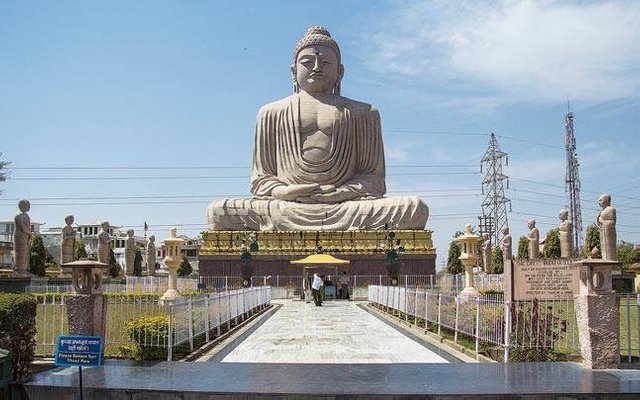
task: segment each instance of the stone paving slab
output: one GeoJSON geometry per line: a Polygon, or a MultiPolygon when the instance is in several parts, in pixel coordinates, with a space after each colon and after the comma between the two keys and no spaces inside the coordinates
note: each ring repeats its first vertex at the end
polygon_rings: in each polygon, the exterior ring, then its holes
{"type": "MultiPolygon", "coordinates": [[[[433,398],[497,396],[501,398],[558,398],[585,399],[618,398],[637,399],[640,392],[640,371],[600,370],[594,372],[574,363],[543,363],[475,364],[456,363],[442,364],[290,364],[161,362],[151,367],[116,364],[84,369],[85,398],[95,400],[109,399],[162,400],[170,399],[193,400],[215,399],[231,396],[236,399],[255,398],[269,398],[290,399],[306,397],[321,398],[351,398],[355,399],[404,397],[409,398],[433,398]]],[[[71,374],[59,373],[66,369],[58,369],[39,374],[25,386],[31,400],[72,400],[78,384],[77,367],[71,374]]]]}
{"type": "Polygon", "coordinates": [[[353,302],[341,301],[325,301],[322,307],[317,307],[312,303],[297,301],[284,301],[278,311],[225,357],[221,362],[282,363],[376,364],[383,363],[444,363],[448,361],[418,342],[413,340],[366,311],[353,302]]]}

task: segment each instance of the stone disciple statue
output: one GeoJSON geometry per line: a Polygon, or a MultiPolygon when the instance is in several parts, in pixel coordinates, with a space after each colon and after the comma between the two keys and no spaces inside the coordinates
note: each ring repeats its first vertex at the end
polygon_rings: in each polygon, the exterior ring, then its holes
{"type": "Polygon", "coordinates": [[[529,242],[529,246],[528,250],[529,254],[529,259],[535,259],[539,258],[539,231],[536,227],[536,221],[530,218],[527,223],[529,230],[528,236],[529,242]]]}
{"type": "Polygon", "coordinates": [[[602,210],[598,213],[596,222],[600,230],[600,242],[602,259],[606,260],[617,261],[617,250],[616,215],[616,209],[611,206],[611,196],[608,194],[602,194],[599,198],[598,203],[602,210]]]}
{"type": "Polygon", "coordinates": [[[512,238],[509,232],[509,228],[508,227],[504,227],[502,231],[503,235],[502,242],[503,260],[512,260],[512,238]]]}
{"type": "Polygon", "coordinates": [[[127,238],[125,242],[125,267],[126,275],[133,275],[134,271],[134,262],[135,258],[136,242],[134,236],[134,230],[130,229],[127,232],[127,238]]]}
{"type": "Polygon", "coordinates": [[[246,228],[265,230],[335,230],[382,229],[392,221],[401,229],[424,229],[428,215],[428,207],[417,197],[385,197],[385,166],[380,117],[378,110],[371,105],[340,96],[341,81],[344,73],[339,46],[324,27],[315,26],[309,29],[295,46],[291,68],[294,90],[293,95],[261,107],[257,116],[253,158],[250,199],[231,199],[214,201],[207,209],[207,218],[212,230],[241,230],[246,228]]]}
{"type": "Polygon", "coordinates": [[[102,263],[109,264],[110,258],[110,252],[111,236],[109,232],[110,228],[109,222],[105,221],[101,223],[101,229],[98,235],[98,251],[97,249],[98,257],[98,261],[102,263]]]}
{"type": "Polygon", "coordinates": [[[561,222],[559,228],[558,227],[559,233],[561,254],[561,258],[568,258],[572,256],[572,248],[573,244],[572,237],[572,222],[568,219],[569,213],[568,209],[562,209],[559,214],[559,218],[561,222]]]}
{"type": "Polygon", "coordinates": [[[156,263],[156,256],[155,235],[149,236],[146,248],[146,253],[147,267],[148,275],[151,276],[155,275],[156,263]]]}
{"type": "Polygon", "coordinates": [[[74,215],[69,215],[65,217],[65,225],[62,230],[62,238],[60,246],[60,260],[61,264],[69,263],[74,261],[75,244],[76,236],[76,229],[72,225],[74,222],[74,215]]]}
{"type": "Polygon", "coordinates": [[[485,273],[490,274],[492,271],[492,247],[490,238],[488,233],[484,233],[482,236],[483,241],[482,246],[482,251],[484,270],[485,273]]]}
{"type": "Polygon", "coordinates": [[[27,213],[30,209],[30,201],[23,199],[18,202],[19,210],[14,217],[15,229],[13,235],[13,247],[14,269],[15,272],[27,273],[29,268],[31,237],[31,224],[29,215],[27,213]]]}

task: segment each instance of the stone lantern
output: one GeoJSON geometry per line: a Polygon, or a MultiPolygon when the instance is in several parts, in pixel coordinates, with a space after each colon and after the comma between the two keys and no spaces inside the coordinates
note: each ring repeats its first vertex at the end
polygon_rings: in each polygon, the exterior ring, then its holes
{"type": "Polygon", "coordinates": [[[465,289],[459,294],[466,296],[477,296],[478,292],[474,286],[473,268],[476,264],[478,258],[477,256],[479,236],[472,233],[472,228],[470,224],[466,224],[464,228],[464,234],[455,239],[459,242],[461,253],[459,258],[465,267],[466,282],[465,289]]]}
{"type": "Polygon", "coordinates": [[[177,237],[177,227],[170,228],[170,237],[164,240],[167,255],[164,261],[168,268],[169,272],[169,283],[168,288],[160,300],[160,304],[168,304],[177,300],[181,295],[177,289],[177,269],[181,261],[181,247],[184,241],[184,240],[177,237]]]}
{"type": "Polygon", "coordinates": [[[107,303],[106,298],[102,293],[102,275],[108,269],[109,265],[93,260],[81,260],[63,264],[62,263],[61,267],[70,269],[72,273],[72,293],[67,302],[67,311],[70,334],[75,335],[101,336],[104,337],[106,324],[106,311],[107,303]]]}

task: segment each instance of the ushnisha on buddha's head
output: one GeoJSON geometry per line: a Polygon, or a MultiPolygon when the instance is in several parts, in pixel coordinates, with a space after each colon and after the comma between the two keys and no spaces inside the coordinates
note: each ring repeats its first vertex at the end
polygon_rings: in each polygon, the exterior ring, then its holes
{"type": "Polygon", "coordinates": [[[293,62],[291,69],[294,90],[295,94],[303,91],[312,94],[340,94],[340,83],[345,71],[341,61],[341,56],[338,44],[331,36],[327,29],[321,26],[315,26],[308,29],[295,46],[293,54],[293,62]]]}

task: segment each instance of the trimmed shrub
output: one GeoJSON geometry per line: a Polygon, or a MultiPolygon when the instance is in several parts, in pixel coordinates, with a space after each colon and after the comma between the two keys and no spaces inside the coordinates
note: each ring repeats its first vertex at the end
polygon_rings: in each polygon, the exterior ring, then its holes
{"type": "Polygon", "coordinates": [[[30,373],[29,367],[34,358],[35,354],[36,317],[37,303],[35,297],[29,294],[22,294],[0,293],[0,347],[11,351],[12,355],[12,377],[14,381],[28,376],[30,373]]]}
{"type": "Polygon", "coordinates": [[[166,346],[168,341],[169,321],[168,315],[152,317],[145,317],[129,321],[126,326],[127,333],[131,340],[138,345],[137,351],[128,347],[120,350],[127,356],[132,356],[137,359],[146,360],[167,360],[167,350],[166,346]]]}

